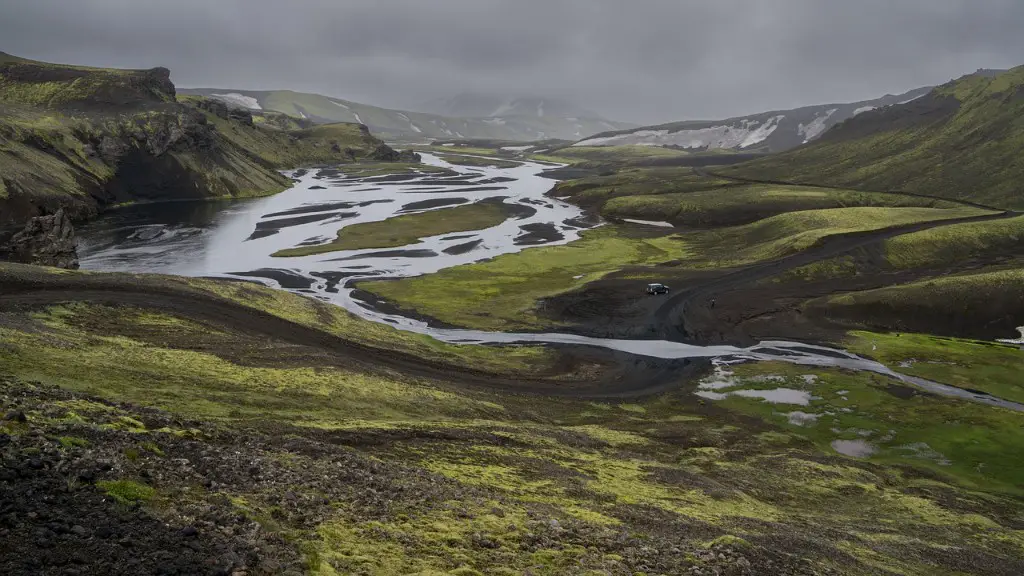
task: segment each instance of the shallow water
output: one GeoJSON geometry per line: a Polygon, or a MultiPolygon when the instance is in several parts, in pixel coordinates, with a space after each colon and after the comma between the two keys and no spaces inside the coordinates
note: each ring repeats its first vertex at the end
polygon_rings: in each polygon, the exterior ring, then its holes
{"type": "Polygon", "coordinates": [[[859,458],[868,458],[876,452],[876,448],[871,444],[864,440],[836,440],[831,443],[832,448],[839,453],[847,456],[859,458]]]}
{"type": "Polygon", "coordinates": [[[454,166],[435,156],[424,155],[424,163],[460,172],[459,178],[428,173],[349,180],[341,170],[292,171],[297,181],[291,189],[269,198],[214,202],[172,202],[132,206],[113,211],[78,230],[81,265],[88,270],[161,273],[181,275],[243,278],[321,298],[343,307],[361,317],[450,343],[471,344],[560,344],[593,346],[664,359],[695,358],[720,359],[723,363],[770,359],[808,366],[837,367],[886,374],[937,393],[1024,411],[1024,406],[895,373],[883,365],[843,351],[791,342],[769,341],[745,349],[729,346],[695,346],[671,341],[602,339],[566,334],[505,333],[434,328],[416,319],[381,312],[352,297],[352,283],[361,279],[407,277],[426,274],[538,246],[562,245],[577,240],[585,219],[580,208],[545,196],[553,183],[540,175],[548,166],[528,162],[516,168],[470,168],[454,166]],[[410,207],[429,207],[422,210],[445,209],[443,200],[476,202],[495,197],[526,209],[497,226],[476,232],[441,235],[399,248],[345,251],[295,258],[275,258],[270,255],[281,249],[325,243],[336,237],[339,228],[361,223],[381,221],[408,212],[410,207]]]}

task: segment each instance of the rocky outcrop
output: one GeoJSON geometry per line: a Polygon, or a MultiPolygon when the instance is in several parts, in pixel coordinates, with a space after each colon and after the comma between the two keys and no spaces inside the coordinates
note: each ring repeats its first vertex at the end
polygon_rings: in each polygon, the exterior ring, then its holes
{"type": "Polygon", "coordinates": [[[407,150],[399,152],[387,145],[382,143],[373,150],[367,158],[372,161],[389,162],[401,162],[418,163],[422,160],[420,155],[411,150],[407,150]]]}
{"type": "Polygon", "coordinates": [[[0,238],[0,259],[69,269],[78,269],[79,263],[74,238],[74,230],[70,219],[62,208],[56,214],[31,218],[22,231],[15,234],[5,241],[0,238]]]}

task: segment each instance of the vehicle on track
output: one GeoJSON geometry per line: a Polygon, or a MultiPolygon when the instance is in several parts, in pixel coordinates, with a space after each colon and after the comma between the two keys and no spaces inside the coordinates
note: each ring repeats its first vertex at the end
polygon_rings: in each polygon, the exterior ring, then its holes
{"type": "Polygon", "coordinates": [[[645,293],[649,295],[666,295],[670,293],[670,288],[664,284],[656,283],[651,283],[646,286],[645,293]]]}

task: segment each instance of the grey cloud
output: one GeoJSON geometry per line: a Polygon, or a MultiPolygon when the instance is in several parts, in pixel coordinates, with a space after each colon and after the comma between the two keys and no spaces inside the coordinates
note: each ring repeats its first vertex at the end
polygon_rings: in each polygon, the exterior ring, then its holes
{"type": "Polygon", "coordinates": [[[1024,3],[1014,0],[723,0],[713,2],[672,0],[378,0],[371,2],[348,0],[179,0],[175,2],[140,0],[0,0],[0,50],[40,59],[84,64],[139,67],[168,66],[179,85],[314,91],[386,106],[410,107],[467,90],[562,97],[616,119],[650,122],[720,117],[809,104],[869,98],[947,80],[981,67],[1008,67],[1024,63],[1024,3]]]}

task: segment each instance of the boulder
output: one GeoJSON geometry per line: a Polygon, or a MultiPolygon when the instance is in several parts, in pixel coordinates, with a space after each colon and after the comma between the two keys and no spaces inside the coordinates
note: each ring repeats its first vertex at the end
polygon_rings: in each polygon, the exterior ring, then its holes
{"type": "Polygon", "coordinates": [[[24,263],[71,269],[78,269],[79,263],[74,238],[74,230],[70,219],[62,208],[52,215],[34,217],[29,220],[23,230],[11,236],[9,240],[0,244],[0,259],[24,263]]]}

